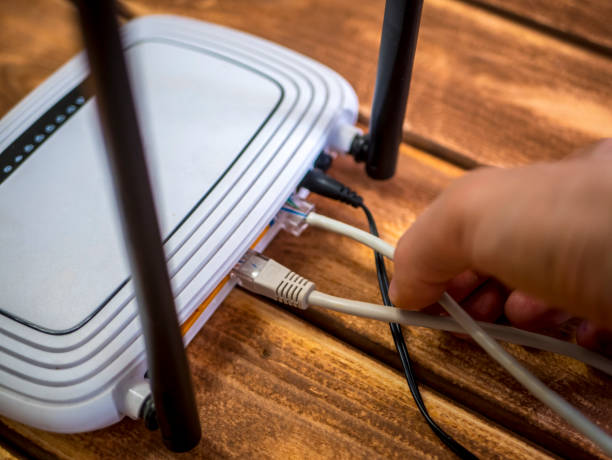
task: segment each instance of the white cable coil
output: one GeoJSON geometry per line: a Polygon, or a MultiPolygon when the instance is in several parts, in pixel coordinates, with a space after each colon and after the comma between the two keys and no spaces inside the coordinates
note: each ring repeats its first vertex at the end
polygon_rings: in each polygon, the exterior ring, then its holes
{"type": "Polygon", "coordinates": [[[542,402],[556,412],[571,425],[601,448],[608,455],[612,455],[612,437],[598,427],[574,407],[545,385],[535,376],[524,367],[484,331],[471,317],[466,311],[462,308],[445,292],[439,302],[478,344],[494,359],[500,364],[518,381],[542,402]]]}

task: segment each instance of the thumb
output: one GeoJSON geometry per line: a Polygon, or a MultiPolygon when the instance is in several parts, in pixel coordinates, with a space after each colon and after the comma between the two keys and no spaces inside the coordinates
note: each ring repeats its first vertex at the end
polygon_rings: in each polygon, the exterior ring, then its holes
{"type": "Polygon", "coordinates": [[[482,174],[475,172],[467,175],[455,182],[426,209],[412,226],[399,240],[394,256],[394,275],[390,288],[390,295],[394,304],[402,308],[420,309],[437,301],[447,286],[450,280],[470,267],[469,252],[464,241],[471,216],[469,209],[479,209],[475,203],[467,203],[478,198],[476,193],[469,193],[470,189],[478,187],[482,174]]]}

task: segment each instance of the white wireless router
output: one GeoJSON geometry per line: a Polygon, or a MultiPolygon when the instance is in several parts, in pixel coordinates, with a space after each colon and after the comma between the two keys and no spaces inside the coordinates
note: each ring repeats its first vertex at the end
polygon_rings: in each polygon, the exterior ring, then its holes
{"type": "MultiPolygon", "coordinates": [[[[91,430],[116,422],[126,412],[116,388],[127,388],[144,379],[146,368],[144,350],[129,271],[94,99],[84,83],[88,73],[84,54],[66,64],[0,121],[2,170],[0,187],[1,309],[0,407],[3,414],[38,428],[63,432],[91,430]]],[[[175,298],[180,322],[191,327],[184,329],[186,341],[190,340],[233,286],[226,276],[242,254],[262,235],[323,148],[329,146],[339,127],[355,122],[358,102],[350,86],[338,75],[319,64],[273,44],[225,28],[181,18],[151,17],[130,22],[122,29],[126,53],[134,81],[134,87],[175,298]],[[198,309],[213,291],[215,296],[198,309]]],[[[264,247],[278,229],[273,225],[257,244],[264,247]]]]}
{"type": "MultiPolygon", "coordinates": [[[[128,255],[124,247],[121,220],[113,192],[113,181],[97,110],[97,102],[84,53],[79,54],[38,87],[0,121],[0,412],[5,416],[41,429],[59,432],[90,431],[112,424],[125,416],[140,417],[150,394],[146,348],[137,308],[128,255]]],[[[348,151],[354,138],[358,104],[354,91],[344,79],[319,63],[274,44],[237,31],[189,19],[167,16],[154,16],[131,21],[122,28],[122,41],[136,106],[176,308],[184,342],[188,343],[234,286],[227,274],[249,247],[264,248],[280,228],[273,218],[324,148],[348,151]]],[[[98,78],[116,78],[104,68],[98,78]]]]}

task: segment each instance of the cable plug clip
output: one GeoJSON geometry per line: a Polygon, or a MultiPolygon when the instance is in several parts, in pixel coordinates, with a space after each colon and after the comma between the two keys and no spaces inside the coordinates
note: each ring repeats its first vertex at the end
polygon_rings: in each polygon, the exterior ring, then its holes
{"type": "Polygon", "coordinates": [[[294,193],[285,203],[277,215],[276,220],[284,230],[295,236],[300,236],[301,234],[308,226],[306,219],[309,214],[314,210],[314,205],[298,197],[294,193]]]}
{"type": "Polygon", "coordinates": [[[275,261],[266,257],[250,249],[239,261],[231,272],[231,277],[235,279],[239,285],[247,290],[272,299],[287,305],[304,310],[308,308],[308,297],[315,288],[315,284],[292,271],[275,261]]]}

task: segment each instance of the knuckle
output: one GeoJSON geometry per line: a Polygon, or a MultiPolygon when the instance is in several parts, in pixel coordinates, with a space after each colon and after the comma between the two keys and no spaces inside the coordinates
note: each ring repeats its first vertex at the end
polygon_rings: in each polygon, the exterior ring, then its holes
{"type": "Polygon", "coordinates": [[[491,183],[498,171],[493,168],[482,168],[477,170],[467,173],[452,184],[444,195],[445,205],[448,206],[455,216],[466,217],[475,209],[479,208],[480,204],[485,197],[491,183]]]}

